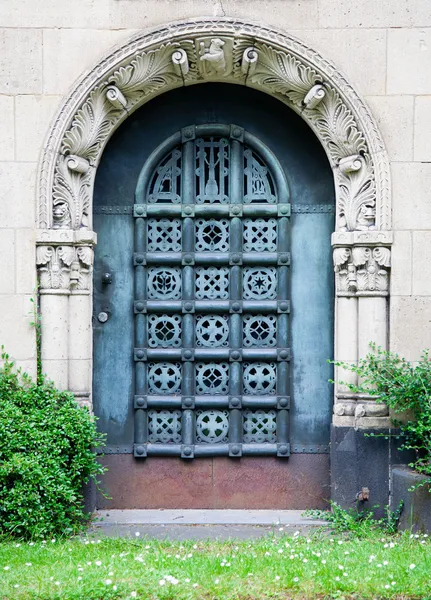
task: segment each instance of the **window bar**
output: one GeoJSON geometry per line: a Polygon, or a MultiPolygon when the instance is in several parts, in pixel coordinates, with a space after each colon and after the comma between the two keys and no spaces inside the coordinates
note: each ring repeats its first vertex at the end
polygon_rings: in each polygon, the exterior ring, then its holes
{"type": "MultiPolygon", "coordinates": [[[[287,359],[290,359],[289,346],[289,314],[283,313],[278,315],[277,324],[277,344],[280,360],[278,363],[277,376],[278,409],[277,414],[277,456],[284,457],[288,457],[290,453],[289,437],[290,379],[290,365],[287,359]]],[[[278,253],[286,253],[289,249],[289,219],[286,217],[281,217],[278,221],[278,253]]],[[[289,266],[278,266],[278,299],[281,301],[288,301],[289,297],[289,266]]]]}
{"type": "MultiPolygon", "coordinates": [[[[146,457],[146,444],[148,440],[148,426],[147,411],[143,408],[139,408],[139,404],[145,406],[145,399],[147,392],[147,367],[146,363],[143,359],[145,355],[144,349],[147,345],[147,319],[145,313],[139,312],[135,316],[135,400],[138,406],[135,411],[134,422],[135,456],[146,457]]],[[[144,253],[146,249],[146,219],[142,216],[136,216],[145,212],[138,210],[141,205],[137,205],[134,212],[135,216],[134,233],[135,253],[134,257],[135,279],[135,300],[136,304],[146,300],[146,270],[144,257],[144,253]]]]}
{"type": "MultiPolygon", "coordinates": [[[[229,343],[231,350],[230,354],[232,361],[230,365],[229,390],[230,396],[229,439],[229,456],[241,457],[242,451],[243,428],[242,413],[240,409],[240,402],[242,391],[242,380],[243,374],[242,365],[240,361],[242,345],[242,316],[233,312],[237,304],[241,307],[242,289],[242,241],[243,234],[241,218],[233,217],[230,222],[230,253],[231,258],[230,279],[230,297],[232,305],[232,311],[230,315],[230,330],[229,343]]],[[[238,140],[231,140],[230,202],[242,206],[243,198],[243,146],[238,140]]]]}
{"type": "MultiPolygon", "coordinates": [[[[186,312],[193,304],[194,298],[194,269],[191,265],[193,261],[195,231],[193,218],[188,217],[183,218],[182,241],[183,260],[182,281],[183,289],[182,296],[184,308],[182,324],[182,354],[183,358],[182,369],[182,385],[183,409],[182,416],[182,438],[181,457],[186,458],[194,458],[194,414],[192,408],[194,404],[193,396],[194,392],[194,363],[192,359],[194,352],[194,314],[186,312]]],[[[187,141],[183,147],[183,158],[182,167],[183,171],[182,182],[182,203],[187,204],[194,204],[195,158],[195,149],[193,141],[187,141]]]]}

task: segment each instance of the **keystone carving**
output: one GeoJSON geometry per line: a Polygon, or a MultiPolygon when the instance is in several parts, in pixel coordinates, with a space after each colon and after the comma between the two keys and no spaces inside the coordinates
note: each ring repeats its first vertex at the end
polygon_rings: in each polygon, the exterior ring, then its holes
{"type": "Polygon", "coordinates": [[[389,285],[390,249],[385,247],[366,248],[358,246],[350,248],[335,248],[333,253],[334,263],[334,268],[336,276],[336,290],[338,296],[384,296],[388,295],[389,285]]]}
{"type": "Polygon", "coordinates": [[[40,228],[89,228],[93,179],[105,144],[116,127],[135,108],[163,91],[198,81],[215,80],[246,85],[266,92],[278,98],[302,116],[320,139],[333,166],[337,199],[336,230],[347,232],[390,228],[389,179],[388,163],[383,144],[368,110],[349,85],[330,63],[299,41],[260,27],[229,21],[206,20],[175,26],[135,38],[109,56],[84,78],[66,102],[55,123],[44,157],[40,179],[40,228]]]}
{"type": "Polygon", "coordinates": [[[40,290],[89,290],[92,276],[93,258],[93,249],[88,246],[47,246],[39,245],[36,251],[36,262],[38,269],[40,290]]]}

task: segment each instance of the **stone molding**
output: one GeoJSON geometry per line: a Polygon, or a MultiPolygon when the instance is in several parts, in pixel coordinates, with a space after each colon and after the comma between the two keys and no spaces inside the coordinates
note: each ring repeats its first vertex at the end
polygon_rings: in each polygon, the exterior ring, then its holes
{"type": "Polygon", "coordinates": [[[314,131],[325,149],[334,171],[336,195],[336,230],[340,232],[390,230],[390,198],[389,165],[384,145],[371,114],[354,90],[332,63],[298,40],[268,28],[231,19],[206,19],[171,25],[146,34],[139,34],[112,52],[80,80],[60,109],[47,141],[41,164],[39,183],[39,227],[46,229],[91,229],[92,188],[96,170],[106,143],[114,131],[129,114],[157,95],[170,89],[207,81],[229,82],[248,86],[271,94],[299,113],[314,131]]]}
{"type": "MultiPolygon", "coordinates": [[[[373,118],[365,104],[335,66],[301,41],[269,28],[230,19],[204,19],[169,25],[148,33],[140,33],[110,53],[80,79],[61,107],[49,132],[40,166],[38,190],[39,204],[37,262],[42,295],[63,295],[91,294],[93,253],[96,237],[92,230],[92,202],[94,178],[104,149],[111,135],[132,112],[161,93],[183,86],[206,82],[224,82],[247,86],[270,94],[299,114],[315,133],[325,150],[333,170],[336,196],[336,226],[332,238],[338,302],[335,331],[341,331],[337,323],[344,322],[342,337],[337,332],[336,357],[343,359],[343,353],[358,358],[358,340],[373,330],[375,318],[381,340],[387,337],[385,298],[389,290],[390,248],[392,242],[389,162],[383,141],[373,118]],[[359,302],[374,302],[368,317],[359,311],[359,302]],[[350,307],[343,302],[354,301],[350,307]]],[[[334,424],[338,425],[387,427],[387,411],[369,400],[343,396],[342,388],[335,391],[334,424]]],[[[69,389],[81,389],[74,382],[82,375],[69,373],[69,389]]],[[[75,314],[67,327],[76,329],[84,317],[75,314]]],[[[48,325],[45,340],[51,338],[48,325]]]]}

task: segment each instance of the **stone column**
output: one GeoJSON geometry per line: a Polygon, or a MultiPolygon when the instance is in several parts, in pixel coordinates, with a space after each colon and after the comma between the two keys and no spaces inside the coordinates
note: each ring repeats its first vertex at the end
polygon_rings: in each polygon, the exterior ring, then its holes
{"type": "Polygon", "coordinates": [[[37,242],[37,262],[39,281],[41,321],[41,348],[42,370],[55,384],[60,389],[72,391],[80,403],[91,407],[90,400],[92,372],[91,301],[91,288],[93,261],[93,246],[96,238],[94,233],[89,231],[53,230],[41,230],[37,242]]]}

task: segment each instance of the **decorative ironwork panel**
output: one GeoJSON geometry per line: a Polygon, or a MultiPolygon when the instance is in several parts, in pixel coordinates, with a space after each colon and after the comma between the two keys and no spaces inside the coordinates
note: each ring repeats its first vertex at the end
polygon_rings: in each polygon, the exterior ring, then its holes
{"type": "Polygon", "coordinates": [[[149,363],[148,368],[148,386],[150,394],[173,394],[180,393],[181,389],[181,364],[175,363],[157,362],[159,363],[149,363]]]}
{"type": "Polygon", "coordinates": [[[181,238],[182,236],[181,219],[148,219],[148,251],[152,252],[159,251],[172,251],[176,252],[181,251],[181,238]]]}
{"type": "Polygon", "coordinates": [[[277,219],[244,219],[244,234],[243,251],[250,252],[256,251],[261,252],[266,251],[275,252],[277,249],[277,219]]]}
{"type": "Polygon", "coordinates": [[[171,347],[181,347],[181,326],[182,318],[178,315],[148,315],[148,346],[153,348],[158,347],[166,348],[171,347]]]}
{"type": "Polygon", "coordinates": [[[243,284],[244,296],[245,299],[261,300],[275,299],[277,295],[277,270],[272,267],[262,267],[258,268],[244,268],[243,284]]]}
{"type": "Polygon", "coordinates": [[[277,371],[277,367],[276,363],[267,363],[253,362],[253,363],[244,363],[244,370],[243,381],[246,394],[255,395],[274,394],[276,393],[277,371]]]}
{"type": "Polygon", "coordinates": [[[236,457],[248,454],[271,454],[285,457],[289,455],[289,260],[289,211],[287,187],[280,188],[284,179],[280,168],[267,150],[263,153],[272,163],[267,165],[259,153],[259,144],[248,145],[248,134],[238,126],[206,125],[187,127],[174,139],[183,141],[161,157],[155,170],[147,176],[144,199],[134,206],[135,242],[133,261],[135,272],[135,341],[134,345],[135,375],[135,457],[143,457],[158,454],[188,458],[223,454],[236,457]]]}
{"type": "Polygon", "coordinates": [[[229,299],[229,268],[220,268],[210,267],[208,268],[196,268],[196,299],[229,299]]]}
{"type": "Polygon", "coordinates": [[[198,219],[196,222],[196,251],[212,251],[227,252],[229,249],[229,221],[225,219],[209,219],[211,220],[198,219]]]}
{"type": "Polygon", "coordinates": [[[214,395],[227,393],[229,388],[229,363],[196,363],[196,394],[209,394],[214,395]]]}
{"type": "Polygon", "coordinates": [[[181,163],[182,153],[179,148],[175,148],[163,159],[157,168],[151,180],[149,188],[148,203],[167,202],[177,203],[181,202],[181,163]]]}
{"type": "Polygon", "coordinates": [[[148,298],[153,299],[168,300],[181,298],[181,271],[179,268],[162,267],[158,268],[148,268],[148,298]]]}
{"type": "Polygon", "coordinates": [[[180,443],[182,438],[181,435],[181,411],[177,410],[172,411],[166,410],[150,410],[148,413],[148,438],[150,443],[180,443]]]}
{"type": "Polygon", "coordinates": [[[218,139],[214,137],[197,139],[195,143],[196,153],[196,204],[220,202],[224,204],[229,202],[229,152],[230,146],[228,140],[224,138],[218,139]]]}
{"type": "Polygon", "coordinates": [[[229,332],[229,320],[227,315],[198,315],[196,318],[196,345],[202,347],[224,347],[228,346],[229,332]]]}
{"type": "Polygon", "coordinates": [[[196,416],[196,438],[197,442],[212,443],[221,443],[226,442],[228,438],[229,422],[229,411],[211,410],[206,411],[197,411],[196,416]]]}
{"type": "Polygon", "coordinates": [[[267,442],[272,443],[276,442],[276,411],[272,410],[268,411],[260,410],[255,411],[249,410],[244,410],[244,420],[243,424],[244,430],[244,434],[243,438],[245,443],[262,443],[267,442]]]}
{"type": "Polygon", "coordinates": [[[274,183],[267,167],[259,156],[250,149],[245,149],[244,152],[244,203],[259,202],[276,202],[276,196],[274,183]]]}
{"type": "Polygon", "coordinates": [[[243,320],[243,343],[244,347],[275,347],[277,342],[277,317],[273,315],[244,315],[243,320]]]}

